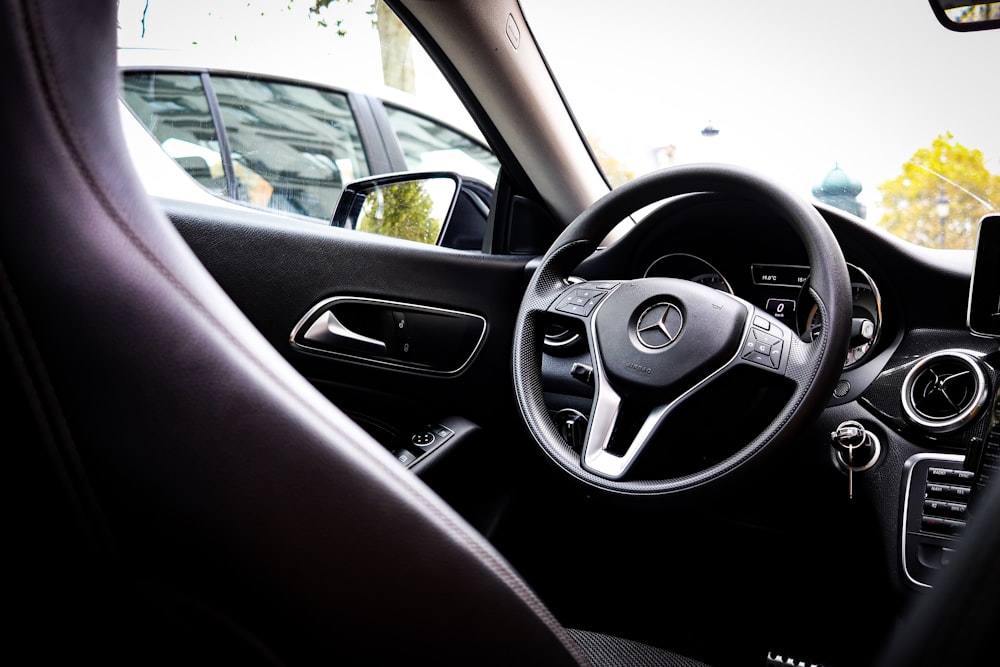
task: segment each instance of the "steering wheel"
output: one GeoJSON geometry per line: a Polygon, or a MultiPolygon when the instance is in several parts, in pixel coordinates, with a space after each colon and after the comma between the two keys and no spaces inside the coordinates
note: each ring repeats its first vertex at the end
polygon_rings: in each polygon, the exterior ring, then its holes
{"type": "Polygon", "coordinates": [[[721,481],[797,433],[825,407],[839,376],[848,344],[852,308],[848,269],[836,238],[814,206],[755,172],[729,165],[702,164],[669,167],[632,180],[604,196],[569,225],[542,258],[527,287],[516,319],[512,362],[515,393],[524,422],[537,444],[560,468],[594,488],[624,496],[687,497],[690,492],[721,481]],[[811,271],[808,287],[818,306],[824,325],[819,337],[805,342],[783,323],[743,299],[695,282],[668,278],[571,282],[572,270],[595,250],[613,227],[640,208],[679,194],[717,192],[762,204],[788,222],[805,246],[811,271]],[[701,470],[669,478],[642,479],[630,473],[642,453],[651,448],[693,445],[671,441],[668,416],[738,365],[781,376],[791,384],[787,399],[769,424],[731,454],[701,470]],[[581,320],[589,343],[593,369],[583,369],[585,379],[593,383],[594,397],[580,453],[563,440],[544,401],[540,354],[545,321],[552,313],[581,320]]]}

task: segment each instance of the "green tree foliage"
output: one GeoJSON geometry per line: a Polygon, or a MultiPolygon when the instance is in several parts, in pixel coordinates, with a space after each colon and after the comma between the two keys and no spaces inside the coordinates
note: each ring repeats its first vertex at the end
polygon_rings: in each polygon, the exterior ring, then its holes
{"type": "Polygon", "coordinates": [[[362,231],[432,244],[436,243],[442,222],[430,215],[433,205],[433,200],[421,181],[409,181],[380,188],[368,195],[362,210],[357,228],[362,231]]]}
{"type": "Polygon", "coordinates": [[[1000,175],[991,174],[985,165],[981,151],[965,147],[948,133],[937,137],[929,148],[921,148],[902,167],[903,171],[899,176],[880,185],[884,213],[879,224],[895,235],[923,246],[967,249],[974,246],[978,221],[987,212],[1000,209],[1000,175]],[[943,225],[938,205],[947,201],[947,213],[943,225]]]}

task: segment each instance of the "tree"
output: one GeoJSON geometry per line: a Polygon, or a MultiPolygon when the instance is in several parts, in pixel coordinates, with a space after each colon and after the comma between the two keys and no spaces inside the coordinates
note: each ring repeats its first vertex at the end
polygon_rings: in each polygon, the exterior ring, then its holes
{"type": "Polygon", "coordinates": [[[608,179],[612,187],[617,187],[634,178],[636,174],[627,165],[613,156],[601,143],[596,137],[588,135],[587,139],[590,144],[595,157],[608,179]]]}
{"type": "Polygon", "coordinates": [[[359,220],[357,228],[362,231],[432,244],[436,242],[441,226],[441,221],[430,216],[433,205],[433,200],[421,181],[408,181],[379,188],[367,196],[359,220]]]}
{"type": "MultiPolygon", "coordinates": [[[[367,13],[372,17],[372,22],[379,36],[384,84],[409,93],[415,93],[415,85],[414,66],[410,50],[411,34],[391,9],[380,0],[374,0],[367,13]]],[[[315,0],[309,11],[317,16],[317,24],[324,28],[328,26],[324,11],[332,4],[343,0],[315,0]]],[[[334,23],[341,37],[346,34],[339,19],[334,23]]]]}
{"type": "MultiPolygon", "coordinates": [[[[374,0],[366,13],[371,17],[373,25],[378,32],[382,64],[383,80],[385,84],[411,94],[416,92],[416,85],[414,67],[410,46],[412,37],[410,32],[389,7],[381,0],[374,0]]],[[[338,35],[346,36],[346,31],[343,26],[343,19],[329,17],[326,12],[332,4],[343,2],[349,3],[353,0],[313,0],[313,4],[308,9],[309,13],[316,16],[316,24],[324,28],[329,27],[331,18],[338,35]]],[[[149,0],[146,0],[141,19],[142,35],[145,36],[146,18],[149,7],[149,0]]],[[[289,0],[288,8],[294,0],[289,0]]]]}
{"type": "Polygon", "coordinates": [[[949,133],[937,137],[928,148],[920,148],[902,167],[903,171],[899,176],[880,185],[884,213],[879,224],[895,235],[923,246],[954,248],[972,248],[975,240],[975,229],[980,218],[988,211],[1000,209],[1000,175],[991,174],[985,165],[981,151],[963,146],[949,133]],[[941,208],[941,204],[946,204],[946,214],[941,208]]]}

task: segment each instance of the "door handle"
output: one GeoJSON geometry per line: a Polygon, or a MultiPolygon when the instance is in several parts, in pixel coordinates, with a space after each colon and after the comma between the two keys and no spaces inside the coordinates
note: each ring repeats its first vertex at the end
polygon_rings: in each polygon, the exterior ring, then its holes
{"type": "Polygon", "coordinates": [[[353,331],[340,322],[331,310],[328,310],[315,321],[303,335],[303,339],[312,343],[337,349],[358,352],[385,354],[388,350],[385,342],[353,331]]]}
{"type": "Polygon", "coordinates": [[[348,358],[359,362],[436,375],[455,375],[462,372],[474,359],[486,336],[486,319],[481,315],[418,304],[352,296],[334,296],[316,303],[293,328],[289,339],[292,348],[310,354],[348,358]]]}

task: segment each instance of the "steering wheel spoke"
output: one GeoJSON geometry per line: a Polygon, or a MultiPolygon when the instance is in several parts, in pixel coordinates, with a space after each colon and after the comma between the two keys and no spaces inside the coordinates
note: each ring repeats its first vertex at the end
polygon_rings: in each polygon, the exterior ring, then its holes
{"type": "Polygon", "coordinates": [[[588,339],[594,364],[593,382],[594,386],[594,400],[580,457],[582,467],[598,476],[609,479],[620,479],[626,474],[655,433],[667,410],[667,405],[658,406],[648,410],[638,430],[621,428],[626,407],[636,403],[626,401],[612,385],[606,371],[606,362],[602,356],[596,335],[596,327],[591,325],[588,329],[588,339]]]}

